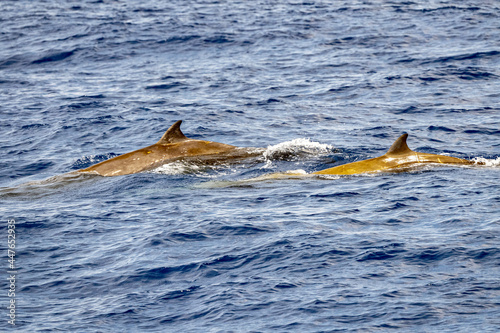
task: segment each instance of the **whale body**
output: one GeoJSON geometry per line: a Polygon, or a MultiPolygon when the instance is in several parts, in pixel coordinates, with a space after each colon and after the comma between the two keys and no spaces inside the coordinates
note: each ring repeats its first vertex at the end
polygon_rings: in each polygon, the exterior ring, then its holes
{"type": "Polygon", "coordinates": [[[172,161],[185,158],[196,158],[208,160],[222,160],[234,158],[245,158],[259,155],[261,152],[255,149],[246,149],[226,144],[209,141],[190,139],[185,136],[180,129],[181,122],[183,121],[179,120],[168,129],[157,143],[107,160],[83,169],[77,170],[77,172],[91,173],[103,176],[117,176],[137,173],[153,169],[172,161]]]}
{"type": "Polygon", "coordinates": [[[395,141],[386,154],[375,158],[354,162],[315,172],[312,174],[319,175],[349,175],[378,172],[387,172],[396,171],[423,165],[436,163],[441,164],[469,165],[476,164],[482,164],[477,162],[448,156],[418,152],[412,151],[406,144],[408,134],[404,134],[395,141]]]}
{"type": "Polygon", "coordinates": [[[297,179],[310,178],[325,175],[351,175],[384,172],[400,172],[432,164],[455,165],[487,165],[483,162],[463,159],[442,155],[424,153],[412,151],[406,144],[408,134],[404,134],[395,141],[386,154],[379,157],[346,164],[318,171],[312,173],[308,173],[303,170],[297,170],[267,174],[245,180],[216,182],[207,182],[203,187],[207,188],[214,187],[239,186],[258,181],[265,181],[281,179],[297,179]]]}

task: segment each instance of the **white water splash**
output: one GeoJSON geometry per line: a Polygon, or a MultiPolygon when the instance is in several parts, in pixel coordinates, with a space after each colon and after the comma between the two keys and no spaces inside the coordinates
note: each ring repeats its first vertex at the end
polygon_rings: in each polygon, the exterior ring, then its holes
{"type": "Polygon", "coordinates": [[[187,173],[190,171],[199,171],[200,168],[197,166],[191,166],[186,163],[182,161],[179,161],[175,162],[167,163],[149,171],[149,172],[154,173],[169,175],[178,175],[182,174],[187,173]]]}
{"type": "Polygon", "coordinates": [[[481,157],[476,157],[472,159],[476,164],[480,164],[483,165],[487,167],[499,167],[500,165],[500,157],[498,157],[495,159],[488,159],[481,157]]]}
{"type": "MultiPolygon", "coordinates": [[[[198,163],[194,163],[180,160],[178,161],[167,163],[147,172],[167,175],[195,174],[200,175],[206,174],[203,171],[212,170],[216,167],[213,166],[205,165],[198,163]]],[[[208,176],[208,174],[205,175],[208,176]]]]}
{"type": "Polygon", "coordinates": [[[162,165],[154,169],[147,171],[149,173],[161,174],[166,175],[176,175],[189,174],[194,175],[199,178],[211,179],[230,174],[230,173],[235,170],[227,168],[231,165],[225,163],[217,164],[206,164],[194,161],[179,160],[162,165]]]}
{"type": "Polygon", "coordinates": [[[314,155],[323,155],[331,153],[334,148],[333,146],[327,144],[323,144],[316,142],[310,141],[310,139],[303,138],[300,138],[289,141],[266,147],[268,148],[263,152],[264,159],[265,157],[266,165],[262,168],[267,168],[271,166],[273,160],[281,160],[285,159],[298,158],[303,156],[314,155]]]}

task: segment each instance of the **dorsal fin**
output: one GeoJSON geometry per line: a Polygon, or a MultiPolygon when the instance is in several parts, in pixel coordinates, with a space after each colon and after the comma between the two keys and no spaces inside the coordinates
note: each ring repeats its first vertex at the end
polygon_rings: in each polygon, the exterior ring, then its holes
{"type": "Polygon", "coordinates": [[[401,154],[411,152],[411,151],[407,145],[406,141],[407,141],[408,134],[404,133],[406,134],[401,135],[392,145],[386,154],[401,154]]]}
{"type": "Polygon", "coordinates": [[[178,120],[180,121],[175,122],[164,134],[161,139],[156,143],[159,144],[169,144],[178,142],[183,141],[189,139],[181,132],[180,127],[182,120],[178,120]]]}

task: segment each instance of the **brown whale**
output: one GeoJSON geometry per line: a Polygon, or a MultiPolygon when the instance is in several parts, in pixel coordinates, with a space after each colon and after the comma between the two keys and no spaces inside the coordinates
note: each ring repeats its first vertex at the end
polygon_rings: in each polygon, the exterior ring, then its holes
{"type": "Polygon", "coordinates": [[[153,169],[169,162],[185,158],[197,158],[205,160],[224,160],[233,158],[245,158],[259,155],[263,152],[256,149],[251,149],[241,148],[226,144],[209,141],[190,139],[185,136],[180,129],[181,121],[180,119],[169,128],[158,142],[150,146],[133,151],[110,159],[77,171],[80,172],[97,174],[103,176],[117,176],[137,173],[153,169]]]}
{"type": "MultiPolygon", "coordinates": [[[[386,154],[378,157],[346,164],[314,172],[309,174],[302,170],[298,170],[279,173],[266,174],[258,177],[241,181],[238,183],[276,179],[285,179],[296,178],[313,177],[317,175],[349,175],[373,173],[384,172],[395,172],[406,171],[414,168],[432,164],[459,165],[483,165],[486,163],[446,156],[412,151],[406,144],[408,134],[404,134],[395,141],[386,154]]],[[[238,182],[226,182],[226,184],[237,184],[238,182]]]]}
{"type": "Polygon", "coordinates": [[[477,164],[482,164],[477,162],[448,156],[425,153],[412,151],[406,144],[408,134],[404,134],[395,141],[386,154],[375,158],[354,162],[319,171],[312,173],[315,175],[348,175],[368,173],[379,172],[388,172],[402,170],[413,167],[436,163],[441,164],[468,165],[477,164]]]}

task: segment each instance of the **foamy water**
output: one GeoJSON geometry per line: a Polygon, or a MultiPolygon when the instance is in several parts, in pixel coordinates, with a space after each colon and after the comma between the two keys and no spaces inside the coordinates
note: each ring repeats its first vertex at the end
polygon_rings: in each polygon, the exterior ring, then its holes
{"type": "Polygon", "coordinates": [[[500,165],[500,157],[498,157],[495,159],[488,159],[481,157],[474,157],[476,158],[471,159],[477,163],[475,164],[480,164],[485,166],[486,167],[499,167],[500,165]]]}
{"type": "Polygon", "coordinates": [[[268,146],[263,154],[266,162],[262,168],[270,168],[275,160],[290,159],[298,159],[305,158],[308,156],[317,156],[326,155],[332,153],[334,149],[334,147],[330,145],[312,141],[307,138],[298,138],[293,140],[284,142],[274,145],[268,146]]]}

